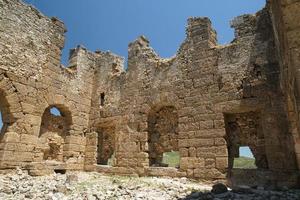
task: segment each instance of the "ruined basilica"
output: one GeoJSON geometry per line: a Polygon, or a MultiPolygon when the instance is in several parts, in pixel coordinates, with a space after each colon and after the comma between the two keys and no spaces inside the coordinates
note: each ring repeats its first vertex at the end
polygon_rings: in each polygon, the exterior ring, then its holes
{"type": "Polygon", "coordinates": [[[81,46],[70,50],[69,63],[66,67],[61,65],[61,51],[64,46],[65,25],[59,19],[46,17],[36,9],[18,0],[0,0],[0,108],[3,120],[0,141],[0,171],[4,173],[19,168],[26,170],[32,175],[43,175],[51,173],[77,170],[82,171],[95,171],[107,174],[184,177],[212,181],[226,181],[230,184],[264,185],[268,184],[283,185],[291,187],[300,185],[300,53],[300,0],[268,0],[265,8],[253,15],[242,15],[232,20],[231,25],[235,30],[235,39],[229,45],[218,45],[215,32],[208,17],[191,18],[187,20],[186,37],[174,57],[162,60],[152,48],[145,36],[140,37],[128,45],[128,66],[125,71],[123,58],[112,53],[99,51],[92,52],[81,46]],[[255,158],[256,169],[233,169],[233,159],[239,156],[239,149],[243,146],[249,146],[255,158]],[[180,159],[179,167],[171,167],[162,163],[163,153],[179,151],[180,159]],[[56,116],[49,111],[53,108],[57,108],[61,114],[56,116]]]}

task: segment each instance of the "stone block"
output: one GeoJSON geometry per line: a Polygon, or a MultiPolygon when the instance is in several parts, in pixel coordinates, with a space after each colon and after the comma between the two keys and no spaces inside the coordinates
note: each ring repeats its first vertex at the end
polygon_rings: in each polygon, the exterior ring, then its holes
{"type": "Polygon", "coordinates": [[[1,140],[5,143],[15,143],[20,142],[20,135],[14,132],[6,132],[4,135],[3,139],[1,140]]]}
{"type": "Polygon", "coordinates": [[[195,138],[197,139],[183,139],[179,140],[179,147],[194,147],[209,146],[213,146],[214,144],[214,139],[201,139],[195,138]]]}
{"type": "Polygon", "coordinates": [[[196,157],[196,148],[194,147],[190,147],[189,150],[189,157],[196,157]]]}
{"type": "Polygon", "coordinates": [[[189,157],[184,157],[180,159],[180,169],[183,170],[191,169],[196,168],[203,168],[205,164],[205,163],[203,158],[189,157]]]}
{"type": "Polygon", "coordinates": [[[228,167],[228,157],[216,157],[216,168],[219,169],[227,169],[228,167]]]}
{"type": "Polygon", "coordinates": [[[212,146],[213,147],[197,147],[197,157],[206,158],[214,158],[216,155],[216,147],[212,146]]]}
{"type": "Polygon", "coordinates": [[[206,158],[205,161],[205,168],[210,169],[211,168],[215,168],[216,164],[215,159],[211,158],[206,158]]]}
{"type": "Polygon", "coordinates": [[[214,122],[212,120],[208,120],[206,121],[200,121],[200,126],[201,130],[206,129],[213,129],[214,127],[214,122]]]}
{"type": "Polygon", "coordinates": [[[38,137],[35,135],[21,134],[20,137],[20,142],[24,144],[31,144],[36,145],[38,142],[38,137]]]}
{"type": "Polygon", "coordinates": [[[227,146],[217,146],[219,147],[215,147],[216,152],[216,156],[228,156],[228,151],[227,146]]]}
{"type": "Polygon", "coordinates": [[[188,148],[180,148],[179,151],[181,157],[188,157],[189,156],[189,152],[188,148]]]}
{"type": "Polygon", "coordinates": [[[85,137],[77,136],[67,136],[65,139],[65,143],[70,144],[86,145],[86,139],[85,137]]]}
{"type": "Polygon", "coordinates": [[[120,151],[129,152],[138,152],[139,150],[139,145],[137,143],[133,142],[125,142],[127,143],[123,143],[119,145],[119,149],[120,151]]]}
{"type": "Polygon", "coordinates": [[[215,145],[218,146],[223,146],[227,144],[226,140],[223,138],[215,138],[215,145]]]}

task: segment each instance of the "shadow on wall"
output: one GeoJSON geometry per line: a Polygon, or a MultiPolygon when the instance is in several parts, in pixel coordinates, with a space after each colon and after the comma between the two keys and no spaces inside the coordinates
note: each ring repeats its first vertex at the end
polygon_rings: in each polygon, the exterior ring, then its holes
{"type": "Polygon", "coordinates": [[[0,140],[2,139],[6,130],[13,119],[11,119],[9,107],[9,105],[5,97],[5,96],[4,92],[0,90],[0,140]]]}
{"type": "Polygon", "coordinates": [[[148,129],[149,159],[149,165],[153,167],[179,167],[179,162],[178,153],[179,150],[178,145],[178,114],[176,108],[172,106],[164,106],[157,110],[153,110],[149,113],[148,120],[148,129]]]}
{"type": "Polygon", "coordinates": [[[242,147],[248,147],[248,150],[255,159],[255,166],[261,169],[268,169],[267,155],[265,149],[265,141],[264,134],[261,123],[261,116],[260,112],[244,112],[246,113],[224,114],[226,134],[226,138],[228,149],[228,159],[229,161],[228,165],[230,170],[237,167],[233,166],[241,160],[243,161],[250,160],[246,158],[244,159],[240,157],[240,151],[242,147]]]}
{"type": "Polygon", "coordinates": [[[98,129],[98,137],[97,156],[97,164],[99,165],[103,165],[114,166],[116,162],[115,159],[115,140],[116,142],[115,133],[115,127],[113,126],[109,127],[102,127],[98,129]]]}

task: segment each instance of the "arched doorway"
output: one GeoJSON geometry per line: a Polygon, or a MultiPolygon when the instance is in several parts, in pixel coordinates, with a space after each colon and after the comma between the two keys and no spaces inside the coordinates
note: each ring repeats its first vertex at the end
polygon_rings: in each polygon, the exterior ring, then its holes
{"type": "Polygon", "coordinates": [[[149,166],[156,167],[179,167],[179,159],[180,161],[178,150],[179,152],[178,143],[178,114],[176,108],[172,106],[165,106],[158,109],[154,109],[149,113],[148,118],[148,134],[149,156],[149,166]]]}
{"type": "Polygon", "coordinates": [[[61,105],[52,105],[45,109],[43,114],[41,124],[39,136],[42,147],[43,155],[43,160],[63,161],[63,149],[65,142],[65,138],[69,133],[72,122],[71,114],[69,110],[65,106],[61,105]]]}

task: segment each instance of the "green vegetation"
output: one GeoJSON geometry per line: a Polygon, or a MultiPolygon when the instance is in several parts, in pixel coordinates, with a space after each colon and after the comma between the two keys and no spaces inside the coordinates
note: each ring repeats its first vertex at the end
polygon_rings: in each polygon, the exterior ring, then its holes
{"type": "MultiPolygon", "coordinates": [[[[253,158],[242,156],[238,158],[235,158],[234,161],[234,168],[247,169],[253,169],[257,168],[255,164],[255,159],[253,158]]],[[[180,157],[179,152],[175,151],[171,152],[165,152],[163,155],[163,162],[164,164],[168,164],[169,167],[178,167],[180,163],[180,157]]]]}
{"type": "Polygon", "coordinates": [[[253,158],[241,156],[242,157],[236,158],[234,160],[234,164],[233,168],[249,169],[253,169],[257,168],[255,164],[255,159],[253,158]]]}
{"type": "Polygon", "coordinates": [[[163,155],[163,160],[162,162],[166,164],[168,164],[169,167],[178,167],[180,162],[180,157],[179,152],[175,151],[171,151],[173,152],[165,152],[163,155]]]}

